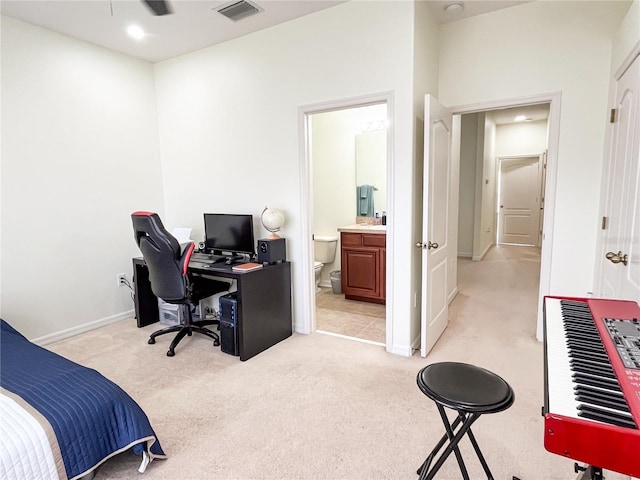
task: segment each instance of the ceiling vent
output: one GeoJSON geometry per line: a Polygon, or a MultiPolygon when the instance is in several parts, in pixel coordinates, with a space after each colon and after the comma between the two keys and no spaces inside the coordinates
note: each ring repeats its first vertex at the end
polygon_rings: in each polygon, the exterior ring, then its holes
{"type": "Polygon", "coordinates": [[[252,3],[246,0],[242,0],[238,1],[234,1],[223,6],[217,9],[219,13],[233,21],[238,21],[247,17],[263,11],[263,9],[252,3]]]}

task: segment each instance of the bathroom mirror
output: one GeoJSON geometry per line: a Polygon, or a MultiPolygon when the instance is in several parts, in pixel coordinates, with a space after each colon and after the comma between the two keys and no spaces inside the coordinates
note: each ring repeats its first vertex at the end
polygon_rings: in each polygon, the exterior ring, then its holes
{"type": "Polygon", "coordinates": [[[387,182],[386,176],[387,164],[387,130],[378,130],[359,134],[355,136],[356,144],[355,150],[356,154],[356,190],[357,216],[374,216],[376,211],[380,213],[387,210],[386,204],[387,200],[386,188],[387,182]]]}

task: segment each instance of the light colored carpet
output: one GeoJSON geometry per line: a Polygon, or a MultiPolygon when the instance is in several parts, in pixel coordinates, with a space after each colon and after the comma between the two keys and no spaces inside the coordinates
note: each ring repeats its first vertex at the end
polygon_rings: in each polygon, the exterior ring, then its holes
{"type": "MultiPolygon", "coordinates": [[[[483,263],[460,259],[460,293],[450,307],[450,325],[428,358],[405,358],[386,353],[383,347],[320,334],[295,335],[246,362],[225,354],[200,335],[182,341],[173,358],[166,357],[168,337],[151,346],[145,342],[156,326],[137,329],[133,318],[48,346],[52,350],[97,370],[123,387],[145,409],[169,459],[152,462],[141,478],[136,471],[140,459],[128,451],[108,461],[97,471],[96,480],[140,478],[148,479],[417,479],[415,471],[444,430],[436,408],[418,389],[415,378],[419,368],[436,361],[464,361],[490,369],[507,379],[516,392],[516,403],[505,412],[484,416],[472,427],[496,479],[561,480],[575,478],[572,461],[547,453],[543,447],[543,359],[542,345],[534,339],[539,258],[537,250],[521,247],[494,248],[483,263]]],[[[482,471],[467,439],[461,446],[472,480],[483,478],[482,471]]],[[[443,480],[462,478],[452,455],[436,478],[443,480]]],[[[607,473],[606,480],[622,480],[628,477],[607,473]]]]}

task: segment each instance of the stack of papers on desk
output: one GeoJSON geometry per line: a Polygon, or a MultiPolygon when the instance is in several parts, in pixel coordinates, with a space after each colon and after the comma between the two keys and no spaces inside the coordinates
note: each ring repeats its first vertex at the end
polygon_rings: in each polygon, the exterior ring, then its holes
{"type": "Polygon", "coordinates": [[[183,227],[177,227],[172,230],[172,234],[176,239],[182,248],[183,248],[193,242],[190,237],[192,230],[191,228],[183,227]]]}

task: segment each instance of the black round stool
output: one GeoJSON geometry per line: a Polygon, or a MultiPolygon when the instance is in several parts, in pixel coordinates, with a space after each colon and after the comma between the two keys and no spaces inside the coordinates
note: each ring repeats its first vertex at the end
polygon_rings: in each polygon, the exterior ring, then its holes
{"type": "Polygon", "coordinates": [[[482,454],[470,427],[482,414],[495,413],[509,408],[514,403],[514,392],[507,382],[497,375],[487,370],[469,364],[453,362],[443,362],[429,365],[420,370],[417,376],[417,383],[421,391],[436,403],[447,433],[441,439],[417,471],[420,480],[432,480],[449,455],[454,452],[464,479],[469,480],[469,476],[457,444],[467,434],[487,476],[488,480],[494,480],[491,472],[482,454]],[[444,407],[457,411],[457,416],[453,423],[449,422],[444,407]],[[446,448],[431,468],[431,463],[448,440],[446,448]],[[458,431],[453,433],[459,425],[458,431]]]}

